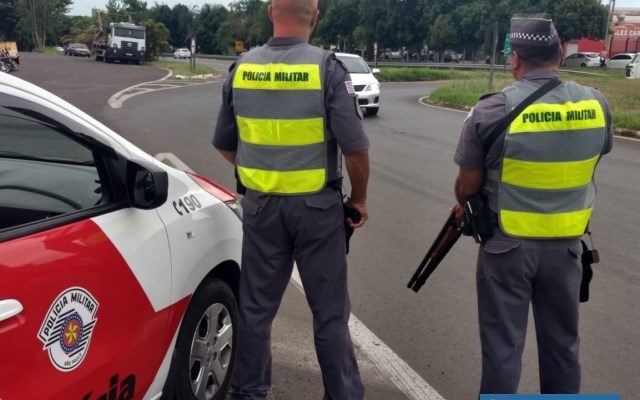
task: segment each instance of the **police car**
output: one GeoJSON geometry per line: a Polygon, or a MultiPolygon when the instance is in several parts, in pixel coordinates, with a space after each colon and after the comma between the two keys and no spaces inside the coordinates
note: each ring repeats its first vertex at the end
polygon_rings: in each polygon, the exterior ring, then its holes
{"type": "Polygon", "coordinates": [[[377,115],[380,105],[380,84],[373,74],[381,72],[378,68],[370,69],[364,60],[359,55],[344,53],[335,53],[336,57],[340,60],[349,72],[358,102],[359,106],[366,111],[367,115],[377,115]]]}
{"type": "Polygon", "coordinates": [[[0,76],[0,399],[49,399],[116,400],[168,398],[181,399],[224,399],[234,359],[237,314],[236,295],[240,272],[241,236],[240,209],[235,195],[208,179],[164,165],[83,112],[45,90],[6,74],[0,76]]]}

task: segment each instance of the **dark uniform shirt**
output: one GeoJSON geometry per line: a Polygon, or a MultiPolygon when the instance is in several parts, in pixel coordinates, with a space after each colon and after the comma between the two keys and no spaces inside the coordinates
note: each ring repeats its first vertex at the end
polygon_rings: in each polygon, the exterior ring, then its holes
{"type": "MultiPolygon", "coordinates": [[[[331,151],[331,143],[337,143],[342,153],[347,155],[369,148],[369,142],[364,132],[361,119],[355,98],[355,93],[349,91],[346,82],[352,81],[346,69],[334,56],[328,58],[324,71],[325,93],[325,106],[329,131],[334,136],[329,138],[329,147],[331,151]]],[[[232,102],[232,84],[235,68],[233,64],[231,72],[223,87],[223,97],[219,112],[213,139],[213,145],[220,150],[236,151],[238,144],[238,134],[232,102]]],[[[289,46],[305,43],[301,38],[272,37],[266,45],[273,47],[281,47],[284,51],[289,46]]],[[[338,156],[338,160],[329,160],[330,164],[334,161],[340,166],[340,160],[338,156]]]]}
{"type": "MultiPolygon", "coordinates": [[[[504,93],[500,92],[482,98],[469,113],[466,119],[454,158],[455,163],[464,168],[471,169],[499,169],[504,145],[504,135],[500,136],[489,150],[485,159],[483,144],[494,129],[507,114],[506,105],[506,97],[504,93]]],[[[605,154],[611,151],[613,130],[611,113],[607,103],[601,93],[597,91],[597,96],[605,112],[607,129],[604,146],[601,154],[605,154]]],[[[557,72],[547,71],[534,71],[525,75],[522,79],[538,83],[542,85],[550,79],[557,77],[557,72]]]]}

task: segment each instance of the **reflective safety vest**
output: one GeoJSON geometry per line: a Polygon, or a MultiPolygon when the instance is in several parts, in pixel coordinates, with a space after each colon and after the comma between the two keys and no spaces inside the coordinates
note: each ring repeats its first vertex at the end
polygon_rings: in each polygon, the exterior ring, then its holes
{"type": "MultiPolygon", "coordinates": [[[[488,180],[497,179],[499,223],[503,232],[510,236],[535,239],[546,239],[579,237],[584,234],[594,206],[596,190],[593,180],[595,168],[603,149],[606,132],[606,119],[604,110],[594,90],[571,82],[565,82],[528,107],[513,120],[506,134],[500,171],[488,171],[488,180]]],[[[511,109],[538,88],[529,81],[521,81],[504,90],[507,100],[507,111],[511,109]]]]}
{"type": "Polygon", "coordinates": [[[327,135],[325,131],[326,119],[323,73],[325,62],[329,53],[306,44],[298,44],[285,49],[276,49],[264,46],[244,54],[238,62],[232,84],[232,99],[239,138],[236,166],[239,179],[246,188],[268,194],[295,195],[319,192],[326,186],[328,172],[327,161],[327,135]]]}

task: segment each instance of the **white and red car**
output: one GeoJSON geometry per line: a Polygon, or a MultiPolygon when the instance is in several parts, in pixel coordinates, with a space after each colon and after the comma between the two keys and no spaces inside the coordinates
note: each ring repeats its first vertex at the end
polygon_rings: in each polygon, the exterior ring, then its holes
{"type": "Polygon", "coordinates": [[[170,167],[154,159],[94,119],[53,94],[17,78],[0,73],[0,400],[39,399],[117,400],[170,398],[179,399],[224,399],[234,358],[234,329],[237,319],[236,297],[240,271],[241,237],[240,209],[235,195],[209,180],[170,167]]]}

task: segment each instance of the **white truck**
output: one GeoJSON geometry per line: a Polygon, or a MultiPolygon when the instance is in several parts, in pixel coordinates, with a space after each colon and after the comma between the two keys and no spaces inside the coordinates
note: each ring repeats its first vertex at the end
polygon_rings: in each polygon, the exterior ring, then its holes
{"type": "Polygon", "coordinates": [[[92,51],[95,57],[96,61],[104,61],[108,63],[116,61],[125,62],[132,61],[138,64],[144,61],[144,56],[146,40],[146,31],[144,26],[136,25],[132,23],[110,23],[106,31],[104,30],[100,13],[98,13],[98,28],[93,40],[92,51]]]}

